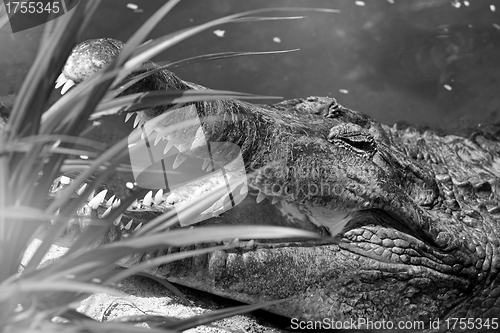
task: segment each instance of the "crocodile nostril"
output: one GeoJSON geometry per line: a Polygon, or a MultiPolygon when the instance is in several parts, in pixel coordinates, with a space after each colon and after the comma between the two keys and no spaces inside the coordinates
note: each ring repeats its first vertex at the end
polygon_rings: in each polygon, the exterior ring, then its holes
{"type": "Polygon", "coordinates": [[[334,118],[332,119],[338,118],[344,115],[345,113],[343,110],[342,106],[335,101],[330,107],[329,106],[328,113],[324,116],[328,118],[334,118]]]}

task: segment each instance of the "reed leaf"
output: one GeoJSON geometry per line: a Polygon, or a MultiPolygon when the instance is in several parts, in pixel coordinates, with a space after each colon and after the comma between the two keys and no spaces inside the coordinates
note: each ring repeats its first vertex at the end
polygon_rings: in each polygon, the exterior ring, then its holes
{"type": "Polygon", "coordinates": [[[236,57],[258,55],[265,55],[286,53],[298,51],[300,49],[293,49],[289,50],[284,50],[261,52],[227,52],[208,54],[187,58],[177,61],[165,63],[157,63],[158,67],[137,75],[121,83],[119,87],[110,91],[103,100],[104,101],[114,98],[139,81],[151,75],[162,71],[169,68],[198,63],[208,61],[232,58],[236,57]]]}
{"type": "Polygon", "coordinates": [[[144,93],[140,93],[132,94],[117,98],[103,103],[97,107],[96,112],[89,118],[92,120],[105,116],[117,114],[124,111],[129,112],[144,110],[153,106],[162,105],[188,103],[211,100],[244,99],[282,99],[282,97],[253,95],[239,92],[212,90],[181,90],[177,91],[152,91],[144,93]]]}

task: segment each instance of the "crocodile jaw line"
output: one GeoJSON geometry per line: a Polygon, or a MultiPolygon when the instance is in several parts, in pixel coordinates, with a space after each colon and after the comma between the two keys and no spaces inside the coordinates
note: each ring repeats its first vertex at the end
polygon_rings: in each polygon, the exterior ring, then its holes
{"type": "MultiPolygon", "coordinates": [[[[278,223],[287,226],[291,225],[298,228],[307,225],[318,231],[327,230],[330,237],[334,237],[340,235],[352,217],[352,211],[338,210],[317,206],[295,205],[282,198],[265,194],[259,190],[255,197],[254,205],[260,204],[263,200],[268,199],[281,216],[282,220],[278,223]]],[[[207,187],[202,185],[197,188],[187,187],[183,186],[173,191],[169,192],[162,189],[155,194],[151,191],[142,199],[137,201],[131,209],[139,209],[143,207],[150,207],[156,205],[163,205],[172,207],[177,206],[187,207],[198,200],[201,193],[209,191],[207,187]]],[[[208,209],[200,213],[203,215],[210,215],[216,217],[223,213],[224,201],[227,201],[227,194],[218,200],[208,209]]],[[[135,116],[133,124],[134,129],[143,126],[149,119],[142,111],[126,113],[125,123],[135,116]]],[[[69,79],[62,72],[56,82],[56,89],[62,86],[61,93],[63,95],[76,84],[73,80],[69,79]]],[[[154,146],[163,140],[173,139],[171,136],[166,137],[162,135],[161,129],[155,129],[156,137],[153,142],[154,146]]],[[[178,140],[172,140],[173,143],[167,145],[164,153],[174,147],[181,151],[184,147],[180,147],[178,140]]],[[[131,221],[123,221],[122,229],[127,230],[131,229],[131,221]]],[[[175,170],[183,163],[182,158],[177,158],[174,162],[175,170]]],[[[205,159],[202,169],[210,170],[210,162],[205,159]]],[[[204,179],[208,183],[212,182],[219,183],[223,182],[223,179],[204,179]]],[[[107,215],[111,209],[116,208],[112,206],[107,209],[103,215],[107,215]]],[[[139,230],[141,226],[136,226],[134,231],[139,230]]],[[[115,224],[121,224],[119,219],[115,224]]],[[[238,209],[238,206],[231,209],[238,209]]],[[[257,205],[255,209],[259,209],[257,205]]]]}

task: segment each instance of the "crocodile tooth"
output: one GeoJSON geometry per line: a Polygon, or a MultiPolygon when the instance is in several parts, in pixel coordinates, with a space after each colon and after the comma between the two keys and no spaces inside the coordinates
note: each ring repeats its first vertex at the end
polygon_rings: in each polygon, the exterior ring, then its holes
{"type": "Polygon", "coordinates": [[[64,84],[67,80],[67,79],[63,73],[61,73],[57,79],[56,82],[55,89],[57,89],[63,85],[64,85],[64,84]]]}
{"type": "Polygon", "coordinates": [[[84,192],[87,186],[87,183],[85,183],[77,190],[77,194],[80,195],[84,192]]]}
{"type": "Polygon", "coordinates": [[[151,206],[152,200],[152,191],[149,191],[145,196],[143,200],[142,204],[146,206],[151,206]]]}
{"type": "Polygon", "coordinates": [[[107,216],[111,211],[112,207],[111,206],[107,208],[101,216],[101,218],[103,218],[107,216]]]}
{"type": "Polygon", "coordinates": [[[115,199],[115,195],[112,195],[107,201],[105,205],[105,206],[110,207],[113,203],[113,202],[115,199]]]}
{"type": "Polygon", "coordinates": [[[104,189],[106,190],[103,190],[99,193],[91,200],[90,200],[88,204],[91,208],[95,209],[104,201],[105,197],[106,194],[108,190],[104,189]]]}
{"type": "Polygon", "coordinates": [[[155,194],[154,199],[155,204],[159,205],[160,204],[162,203],[163,199],[163,189],[161,189],[155,194]]]}
{"type": "Polygon", "coordinates": [[[142,221],[133,231],[133,232],[137,232],[139,229],[140,231],[140,229],[142,226],[142,221]]]}
{"type": "Polygon", "coordinates": [[[281,200],[277,197],[274,197],[273,195],[272,200],[272,204],[275,204],[279,202],[281,200]]]}
{"type": "Polygon", "coordinates": [[[246,243],[245,248],[248,249],[253,249],[255,246],[255,241],[252,239],[246,243]]]}
{"type": "Polygon", "coordinates": [[[115,226],[119,225],[120,222],[122,217],[123,217],[123,214],[121,214],[113,221],[113,225],[115,226]]]}
{"type": "Polygon", "coordinates": [[[152,126],[144,126],[145,132],[147,137],[149,137],[154,130],[154,127],[152,126]]]}
{"type": "Polygon", "coordinates": [[[210,164],[210,160],[206,159],[203,160],[202,170],[205,170],[210,164]]]}
{"type": "Polygon", "coordinates": [[[236,238],[229,243],[232,245],[236,245],[236,246],[240,245],[240,242],[239,238],[236,238]]]}
{"type": "Polygon", "coordinates": [[[187,160],[188,157],[187,156],[180,153],[179,153],[173,163],[172,167],[173,169],[177,169],[183,162],[187,160]]]}
{"type": "Polygon", "coordinates": [[[89,196],[88,199],[89,201],[93,199],[95,195],[95,190],[92,190],[92,191],[89,196]]]}
{"type": "Polygon", "coordinates": [[[168,141],[164,149],[163,153],[164,155],[167,154],[168,151],[174,146],[173,142],[169,141],[168,141]]]}
{"type": "Polygon", "coordinates": [[[121,199],[117,198],[119,199],[117,199],[112,203],[112,207],[113,209],[116,208],[121,205],[121,199]]]}
{"type": "Polygon", "coordinates": [[[176,203],[180,200],[177,194],[173,193],[171,193],[167,196],[166,200],[166,204],[167,203],[172,205],[176,203]]]}
{"type": "Polygon", "coordinates": [[[61,95],[64,95],[69,89],[75,85],[75,83],[74,81],[69,79],[69,80],[66,81],[62,89],[61,90],[61,95]]]}
{"type": "Polygon", "coordinates": [[[59,215],[60,213],[60,208],[58,208],[55,213],[55,215],[59,215]]]}
{"type": "Polygon", "coordinates": [[[135,129],[140,122],[140,118],[138,114],[134,120],[133,129],[134,127],[135,129]]]}
{"type": "Polygon", "coordinates": [[[259,203],[263,201],[266,197],[265,194],[264,194],[261,192],[259,192],[258,196],[257,194],[256,202],[259,203]]]}
{"type": "Polygon", "coordinates": [[[156,136],[154,142],[155,147],[162,139],[163,137],[160,133],[156,132],[156,136]]]}
{"type": "Polygon", "coordinates": [[[126,114],[125,121],[126,122],[136,113],[134,112],[130,112],[126,114]]]}
{"type": "Polygon", "coordinates": [[[126,224],[124,227],[125,230],[129,230],[131,228],[133,220],[130,220],[128,224],[127,222],[127,226],[126,224]]]}
{"type": "Polygon", "coordinates": [[[248,193],[248,188],[244,183],[242,187],[240,190],[240,195],[244,195],[248,193]]]}

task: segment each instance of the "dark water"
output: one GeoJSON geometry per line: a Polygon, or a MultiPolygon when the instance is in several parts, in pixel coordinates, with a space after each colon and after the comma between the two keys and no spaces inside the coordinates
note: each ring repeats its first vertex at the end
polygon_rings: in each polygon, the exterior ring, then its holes
{"type": "MultiPolygon", "coordinates": [[[[347,107],[368,113],[385,124],[403,121],[447,128],[500,121],[500,0],[462,1],[440,0],[367,0],[363,2],[351,0],[260,0],[246,1],[224,0],[184,0],[151,33],[152,38],[229,14],[258,8],[283,6],[335,8],[341,11],[335,14],[290,12],[286,15],[308,15],[300,20],[254,22],[223,25],[205,32],[177,45],[154,59],[159,61],[180,59],[200,54],[228,51],[265,51],[301,48],[298,52],[279,55],[246,57],[208,62],[179,68],[174,71],[184,79],[214,88],[294,98],[315,95],[335,97],[347,107]],[[224,37],[219,37],[212,32],[217,29],[225,30],[224,37]]],[[[5,28],[0,31],[0,96],[6,96],[17,91],[33,59],[41,33],[39,27],[12,36],[5,28]]],[[[126,6],[129,1],[116,0],[105,0],[95,16],[92,25],[83,38],[110,37],[126,40],[165,0],[130,1],[139,6],[140,12],[135,12],[126,6]]]]}

